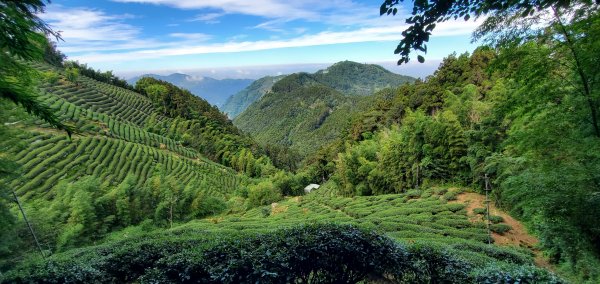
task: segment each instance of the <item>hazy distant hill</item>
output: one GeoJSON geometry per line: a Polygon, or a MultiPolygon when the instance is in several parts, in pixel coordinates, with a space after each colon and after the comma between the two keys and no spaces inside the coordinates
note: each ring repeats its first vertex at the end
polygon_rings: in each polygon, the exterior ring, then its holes
{"type": "Polygon", "coordinates": [[[228,98],[221,108],[221,110],[233,119],[250,106],[254,102],[258,100],[263,97],[266,93],[270,91],[274,83],[286,76],[285,75],[275,76],[277,77],[267,76],[262,78],[255,81],[247,87],[234,95],[228,98]]]}
{"type": "Polygon", "coordinates": [[[185,74],[176,73],[165,76],[154,74],[147,74],[129,79],[128,82],[133,85],[142,77],[150,77],[168,82],[180,87],[188,90],[194,94],[205,99],[210,103],[219,107],[221,107],[229,97],[235,94],[241,90],[249,86],[254,80],[250,79],[222,79],[220,80],[209,77],[195,77],[185,74]]]}

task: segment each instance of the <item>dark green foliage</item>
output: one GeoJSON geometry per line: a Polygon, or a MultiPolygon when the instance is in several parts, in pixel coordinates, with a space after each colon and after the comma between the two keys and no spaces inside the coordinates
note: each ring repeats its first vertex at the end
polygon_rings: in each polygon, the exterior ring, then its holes
{"type": "Polygon", "coordinates": [[[34,79],[36,75],[34,70],[23,64],[19,59],[39,61],[43,59],[45,49],[48,45],[47,35],[57,37],[59,36],[43,21],[37,16],[39,12],[43,12],[46,1],[36,0],[29,0],[25,1],[1,1],[0,7],[0,98],[8,99],[14,103],[23,107],[26,111],[39,117],[55,127],[65,130],[70,133],[72,129],[64,124],[58,119],[53,110],[41,102],[33,88],[34,79]]]}
{"type": "Polygon", "coordinates": [[[7,282],[36,282],[43,281],[47,283],[70,282],[170,282],[237,283],[272,282],[330,283],[337,281],[352,283],[363,281],[368,277],[414,283],[466,283],[501,275],[509,280],[524,277],[533,281],[554,280],[550,283],[563,283],[560,279],[547,272],[531,267],[524,266],[520,268],[510,265],[499,268],[489,264],[472,263],[434,246],[422,244],[403,246],[386,237],[350,226],[328,225],[296,226],[265,234],[196,235],[192,234],[179,236],[167,235],[143,239],[134,239],[110,243],[57,255],[46,261],[33,261],[8,272],[5,276],[7,282]]]}
{"type": "Polygon", "coordinates": [[[227,209],[227,205],[225,201],[221,198],[214,196],[208,196],[204,196],[195,198],[193,203],[194,209],[193,213],[194,217],[199,218],[220,214],[227,209]]]}
{"type": "Polygon", "coordinates": [[[456,196],[458,193],[454,191],[450,192],[448,192],[443,195],[444,199],[448,201],[456,200],[457,197],[456,196]]]}
{"type": "Polygon", "coordinates": [[[326,69],[318,72],[313,75],[313,79],[336,90],[343,94],[350,95],[370,96],[379,91],[386,88],[393,88],[408,83],[415,82],[414,78],[407,76],[395,74],[378,65],[370,64],[362,64],[350,61],[343,61],[334,64],[326,69]]]}
{"type": "Polygon", "coordinates": [[[492,223],[496,224],[500,223],[504,221],[504,218],[500,216],[492,215],[490,217],[489,215],[489,219],[492,223]]]}
{"type": "Polygon", "coordinates": [[[499,234],[503,234],[508,231],[512,229],[512,227],[506,224],[505,224],[499,223],[501,224],[492,224],[490,227],[490,229],[494,232],[499,234]]]}
{"type": "Polygon", "coordinates": [[[263,205],[269,205],[274,202],[280,201],[282,197],[280,191],[275,187],[271,181],[267,180],[261,182],[256,185],[250,187],[248,191],[248,203],[250,207],[257,207],[263,205]]]}
{"type": "Polygon", "coordinates": [[[485,208],[474,208],[473,211],[474,215],[475,214],[485,215],[487,211],[485,208]]]}
{"type": "MultiPolygon", "coordinates": [[[[77,61],[68,61],[63,65],[67,67],[72,67],[78,69],[80,74],[98,81],[113,85],[115,86],[133,91],[136,89],[127,83],[127,81],[116,76],[110,71],[101,72],[100,70],[95,70],[92,68],[87,66],[87,64],[82,64],[77,61]]],[[[48,62],[51,64],[56,66],[58,64],[53,64],[52,62],[48,62]]],[[[62,68],[62,61],[60,66],[62,68]]]]}
{"type": "Polygon", "coordinates": [[[433,117],[427,116],[420,112],[415,113],[408,111],[403,124],[400,128],[378,134],[372,139],[362,141],[339,156],[336,175],[348,194],[357,194],[362,195],[401,192],[409,188],[417,187],[429,181],[450,181],[457,180],[466,175],[467,166],[464,160],[467,146],[462,135],[462,129],[455,115],[448,110],[433,117]]]}
{"type": "Polygon", "coordinates": [[[507,267],[494,265],[490,265],[482,269],[478,269],[475,273],[477,275],[474,280],[477,283],[545,283],[549,284],[566,283],[565,281],[550,273],[535,268],[531,266],[509,266],[507,267]]]}
{"type": "Polygon", "coordinates": [[[57,43],[49,40],[44,53],[44,61],[51,65],[58,67],[63,67],[63,63],[67,56],[57,49],[57,43]]]}
{"type": "Polygon", "coordinates": [[[136,82],[135,90],[149,97],[157,108],[161,110],[162,114],[173,118],[180,117],[187,119],[200,119],[201,117],[227,126],[227,117],[220,112],[216,107],[212,106],[206,101],[193,95],[189,91],[181,89],[170,83],[149,77],[144,77],[136,82]]]}
{"type": "MultiPolygon", "coordinates": [[[[413,50],[419,52],[427,53],[427,42],[429,42],[430,36],[435,29],[437,24],[451,20],[463,19],[465,21],[478,18],[489,15],[489,18],[505,17],[536,18],[534,17],[546,10],[572,7],[583,3],[589,5],[595,1],[586,0],[580,1],[548,0],[536,1],[515,1],[485,0],[478,0],[474,1],[466,1],[438,2],[431,3],[427,1],[414,1],[411,13],[405,21],[409,26],[402,33],[403,38],[393,53],[400,54],[401,58],[398,62],[398,64],[408,63],[410,59],[410,54],[413,50]]],[[[396,15],[401,4],[402,0],[386,0],[381,4],[380,11],[380,15],[396,15]]],[[[424,58],[418,54],[418,61],[423,64],[424,58]]]]}

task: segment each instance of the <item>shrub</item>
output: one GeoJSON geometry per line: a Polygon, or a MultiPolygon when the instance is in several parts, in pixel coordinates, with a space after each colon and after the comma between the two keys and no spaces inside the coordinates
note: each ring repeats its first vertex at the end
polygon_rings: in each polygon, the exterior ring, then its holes
{"type": "Polygon", "coordinates": [[[227,205],[225,201],[221,198],[214,196],[202,196],[196,199],[193,204],[194,209],[193,215],[198,218],[206,217],[207,216],[219,214],[227,209],[227,205]]]}
{"type": "Polygon", "coordinates": [[[420,198],[423,192],[422,191],[417,189],[413,189],[406,192],[405,195],[409,198],[420,198]]]}
{"type": "Polygon", "coordinates": [[[262,217],[266,217],[265,218],[270,216],[271,215],[271,211],[272,211],[270,206],[264,206],[266,207],[262,207],[261,210],[262,217]]]}
{"type": "Polygon", "coordinates": [[[490,221],[494,224],[500,223],[504,221],[504,218],[500,216],[492,215],[490,216],[489,217],[490,221]]]}
{"type": "Polygon", "coordinates": [[[257,207],[263,205],[267,205],[278,201],[282,199],[281,193],[277,189],[272,182],[267,180],[268,181],[263,181],[256,185],[250,187],[248,193],[248,203],[250,207],[257,207]]]}
{"type": "Polygon", "coordinates": [[[555,275],[545,270],[543,270],[531,265],[504,265],[500,266],[496,265],[489,265],[484,268],[474,271],[475,278],[474,276],[475,283],[543,283],[552,284],[567,283],[555,275]]]}
{"type": "Polygon", "coordinates": [[[512,229],[513,228],[509,225],[505,224],[492,224],[490,227],[490,229],[494,232],[499,234],[503,234],[508,231],[512,229]]]}
{"type": "Polygon", "coordinates": [[[48,72],[44,72],[43,75],[44,78],[48,83],[53,84],[57,83],[60,78],[59,74],[55,73],[57,72],[50,71],[46,71],[48,72]]]}
{"type": "MultiPolygon", "coordinates": [[[[468,261],[456,255],[455,251],[443,248],[430,243],[417,243],[405,246],[374,232],[346,225],[321,224],[298,226],[263,234],[243,233],[232,231],[208,232],[204,231],[200,234],[193,230],[163,233],[159,235],[143,236],[70,251],[66,253],[56,254],[47,259],[27,262],[3,275],[7,283],[184,283],[355,283],[372,279],[385,279],[401,283],[561,283],[561,281],[549,272],[532,266],[501,265],[494,262],[482,264],[468,261]]],[[[489,251],[493,255],[504,255],[503,251],[489,251]]]]}
{"type": "Polygon", "coordinates": [[[473,211],[474,215],[475,214],[485,215],[487,211],[485,208],[474,208],[473,211]]]}
{"type": "Polygon", "coordinates": [[[449,191],[451,192],[446,192],[443,196],[445,200],[449,201],[456,200],[457,192],[453,191],[449,191]]]}

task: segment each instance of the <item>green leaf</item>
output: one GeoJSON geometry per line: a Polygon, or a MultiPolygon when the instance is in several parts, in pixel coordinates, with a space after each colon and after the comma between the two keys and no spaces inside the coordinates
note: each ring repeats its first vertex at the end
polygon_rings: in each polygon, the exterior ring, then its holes
{"type": "Polygon", "coordinates": [[[424,63],[425,60],[423,56],[419,55],[418,54],[417,59],[419,63],[424,63]]]}

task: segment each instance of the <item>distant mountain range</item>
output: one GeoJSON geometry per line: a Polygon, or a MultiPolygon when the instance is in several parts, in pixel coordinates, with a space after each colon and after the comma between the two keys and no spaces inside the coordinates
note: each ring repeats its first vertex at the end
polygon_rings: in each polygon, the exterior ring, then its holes
{"type": "Polygon", "coordinates": [[[281,77],[269,77],[257,80],[250,86],[229,99],[224,108],[230,117],[236,117],[233,121],[238,128],[251,134],[259,143],[286,146],[295,151],[303,157],[316,151],[321,146],[336,139],[354,113],[367,108],[374,99],[372,95],[385,88],[392,88],[415,80],[415,78],[396,74],[376,65],[344,61],[312,74],[306,73],[296,73],[281,77]],[[250,105],[244,110],[245,105],[250,105]]]}
{"type": "Polygon", "coordinates": [[[250,85],[255,80],[249,79],[216,79],[209,77],[196,77],[180,73],[175,73],[166,76],[154,74],[146,74],[129,79],[128,82],[133,85],[142,77],[150,77],[171,83],[181,88],[187,89],[195,95],[205,99],[211,104],[221,108],[228,98],[250,85]]]}

